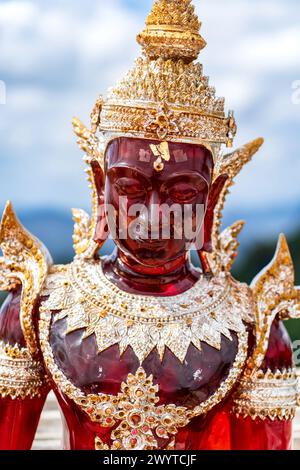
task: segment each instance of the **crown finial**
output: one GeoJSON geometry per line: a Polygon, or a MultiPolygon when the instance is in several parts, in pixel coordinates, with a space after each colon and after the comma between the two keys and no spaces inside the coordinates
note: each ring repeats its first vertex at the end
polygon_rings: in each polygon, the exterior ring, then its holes
{"type": "Polygon", "coordinates": [[[143,47],[144,51],[149,58],[154,60],[158,58],[166,59],[181,59],[188,63],[194,61],[198,56],[200,51],[205,47],[206,43],[199,33],[201,24],[195,12],[195,9],[190,0],[155,0],[152,10],[146,21],[146,26],[143,32],[137,36],[138,43],[143,47]]]}

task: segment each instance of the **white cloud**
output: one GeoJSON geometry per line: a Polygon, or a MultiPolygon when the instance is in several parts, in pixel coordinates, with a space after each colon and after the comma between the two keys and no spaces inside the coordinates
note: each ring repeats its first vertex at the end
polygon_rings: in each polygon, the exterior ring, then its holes
{"type": "Polygon", "coordinates": [[[300,31],[299,26],[294,26],[290,27],[285,27],[281,30],[275,31],[262,32],[254,37],[249,37],[241,43],[237,50],[237,59],[239,59],[240,66],[243,67],[264,70],[275,73],[284,69],[295,68],[299,68],[300,62],[299,57],[300,31]]]}

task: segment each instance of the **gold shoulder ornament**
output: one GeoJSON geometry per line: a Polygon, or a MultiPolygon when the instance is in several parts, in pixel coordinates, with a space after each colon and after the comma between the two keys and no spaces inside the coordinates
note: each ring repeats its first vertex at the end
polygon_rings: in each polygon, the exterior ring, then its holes
{"type": "Polygon", "coordinates": [[[288,370],[265,371],[261,368],[268,349],[271,327],[276,318],[284,320],[291,318],[300,318],[300,290],[294,286],[294,267],[285,236],[280,235],[275,255],[271,262],[254,280],[251,286],[253,291],[255,306],[255,336],[256,342],[254,350],[248,361],[244,375],[240,380],[239,387],[234,397],[234,403],[233,410],[236,415],[245,417],[249,416],[253,419],[290,420],[295,416],[296,409],[299,404],[299,385],[295,367],[288,370]]]}
{"type": "Polygon", "coordinates": [[[0,260],[0,290],[12,291],[20,285],[22,288],[20,308],[20,321],[26,344],[26,348],[21,348],[17,345],[11,346],[2,341],[0,343],[0,395],[16,398],[34,397],[41,394],[45,386],[45,380],[43,368],[37,359],[38,347],[35,326],[33,322],[33,310],[52,261],[48,252],[40,242],[27,231],[19,222],[10,203],[7,203],[3,216],[0,229],[0,244],[3,256],[0,260]]]}
{"type": "Polygon", "coordinates": [[[271,262],[253,281],[251,287],[254,293],[256,322],[256,346],[249,365],[253,368],[259,368],[263,361],[267,350],[271,327],[273,322],[277,316],[283,320],[291,318],[300,318],[300,290],[294,286],[294,268],[293,263],[285,236],[282,234],[279,239],[275,255],[271,262]]]}

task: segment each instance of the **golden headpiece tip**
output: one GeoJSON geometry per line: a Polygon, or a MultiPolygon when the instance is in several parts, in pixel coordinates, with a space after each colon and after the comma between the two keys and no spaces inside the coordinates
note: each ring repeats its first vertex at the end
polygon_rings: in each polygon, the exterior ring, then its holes
{"type": "Polygon", "coordinates": [[[245,150],[252,156],[258,152],[261,147],[264,143],[264,139],[260,137],[258,138],[257,138],[245,145],[245,150]]]}
{"type": "Polygon", "coordinates": [[[11,201],[9,200],[8,199],[5,205],[5,211],[9,209],[13,209],[13,205],[11,201]]]}
{"type": "Polygon", "coordinates": [[[265,139],[261,137],[260,137],[258,138],[257,139],[257,146],[258,144],[260,148],[265,142],[265,139]]]}
{"type": "Polygon", "coordinates": [[[0,224],[0,243],[2,243],[7,225],[12,221],[15,223],[17,219],[13,206],[12,201],[8,200],[5,205],[0,224]]]}
{"type": "Polygon", "coordinates": [[[199,53],[206,45],[206,43],[199,33],[201,24],[195,12],[195,9],[190,0],[155,0],[153,7],[146,21],[146,26],[143,32],[137,36],[138,43],[143,47],[144,51],[149,58],[154,60],[158,58],[166,59],[181,59],[188,63],[198,58],[199,53]]]}
{"type": "Polygon", "coordinates": [[[280,233],[278,241],[278,247],[282,249],[288,249],[288,245],[287,241],[286,236],[284,233],[280,233]]]}
{"type": "Polygon", "coordinates": [[[12,217],[10,216],[16,217],[14,208],[12,202],[9,200],[8,200],[5,205],[4,211],[3,214],[2,221],[8,217],[12,217]]]}

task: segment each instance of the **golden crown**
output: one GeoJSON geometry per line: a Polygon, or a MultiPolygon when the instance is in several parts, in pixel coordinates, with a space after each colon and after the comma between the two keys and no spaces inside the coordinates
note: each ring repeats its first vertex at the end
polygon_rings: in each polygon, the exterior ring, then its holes
{"type": "Polygon", "coordinates": [[[98,100],[92,114],[93,133],[99,128],[107,141],[119,136],[140,137],[146,139],[175,141],[179,142],[202,143],[214,151],[219,151],[221,144],[231,146],[236,130],[235,120],[231,111],[227,117],[224,111],[224,99],[215,97],[215,89],[209,85],[208,78],[203,75],[201,65],[195,61],[200,51],[206,44],[199,32],[201,25],[190,0],[156,0],[147,21],[144,31],[136,37],[143,50],[143,55],[137,59],[134,67],[117,86],[109,91],[106,97],[98,100]]]}

